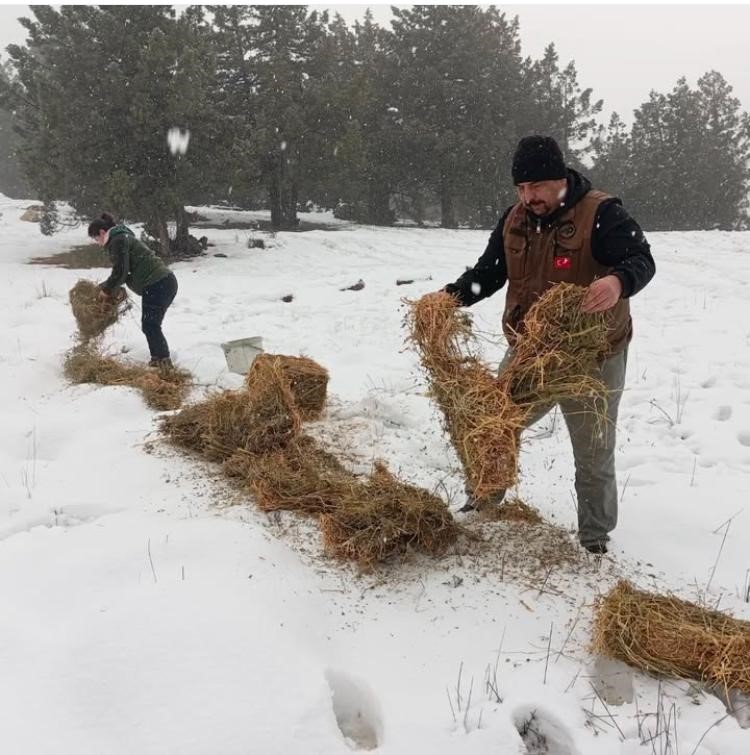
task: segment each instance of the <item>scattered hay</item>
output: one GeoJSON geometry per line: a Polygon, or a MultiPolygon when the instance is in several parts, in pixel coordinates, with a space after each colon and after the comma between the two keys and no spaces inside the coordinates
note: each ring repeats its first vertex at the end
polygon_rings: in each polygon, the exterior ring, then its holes
{"type": "Polygon", "coordinates": [[[350,481],[352,476],[341,464],[335,456],[320,448],[311,437],[300,436],[281,449],[264,454],[252,454],[239,450],[223,463],[226,475],[242,480],[247,486],[259,507],[264,511],[289,510],[307,514],[319,514],[336,508],[341,491],[350,481]]]}
{"type": "Polygon", "coordinates": [[[82,279],[77,282],[69,292],[69,299],[78,327],[81,340],[85,341],[101,335],[108,327],[116,322],[124,311],[128,308],[127,295],[123,288],[118,288],[111,300],[103,300],[99,299],[100,290],[98,285],[91,281],[82,279]]]}
{"type": "Polygon", "coordinates": [[[498,521],[521,522],[534,525],[541,524],[544,520],[538,511],[518,498],[514,498],[497,505],[489,505],[484,507],[479,511],[484,520],[498,521]]]}
{"type": "Polygon", "coordinates": [[[180,407],[190,389],[191,374],[174,368],[157,370],[143,366],[125,364],[113,358],[103,356],[96,345],[89,343],[83,343],[71,350],[66,357],[64,364],[64,374],[73,383],[94,383],[104,385],[125,385],[140,389],[148,406],[160,411],[173,410],[180,407]]]}
{"type": "Polygon", "coordinates": [[[580,313],[580,304],[586,288],[559,283],[540,297],[527,314],[511,361],[500,377],[495,377],[476,355],[469,316],[459,309],[456,297],[444,292],[429,294],[412,303],[407,322],[412,342],[428,375],[430,390],[443,414],[446,429],[462,463],[469,486],[480,499],[514,486],[518,480],[518,456],[521,433],[531,415],[541,407],[549,407],[563,398],[592,398],[592,408],[602,420],[606,415],[606,386],[593,375],[608,347],[605,316],[580,313]]]}
{"type": "Polygon", "coordinates": [[[325,403],[328,372],[310,359],[275,355],[259,355],[248,373],[244,390],[225,391],[162,420],[161,430],[177,445],[201,453],[206,459],[223,462],[223,472],[248,488],[263,511],[289,510],[319,516],[326,550],[336,557],[353,559],[369,567],[411,546],[436,555],[456,540],[461,528],[455,523],[444,501],[426,491],[396,480],[381,463],[369,478],[362,478],[347,470],[335,456],[319,447],[314,439],[300,435],[301,417],[318,417],[325,403]]]}
{"type": "Polygon", "coordinates": [[[299,434],[300,418],[286,382],[278,378],[278,366],[269,364],[256,372],[252,390],[223,391],[198,404],[184,408],[179,414],[163,419],[162,429],[175,444],[202,454],[209,460],[222,462],[228,459],[238,450],[254,454],[269,452],[284,446],[299,434]]]}
{"type": "Polygon", "coordinates": [[[212,406],[211,399],[182,408],[179,412],[161,419],[160,429],[170,440],[175,445],[197,453],[202,454],[206,444],[204,437],[209,425],[209,418],[212,406]]]}
{"type": "Polygon", "coordinates": [[[329,374],[326,369],[311,359],[305,357],[265,354],[261,354],[256,357],[248,373],[246,380],[247,387],[252,390],[258,371],[278,370],[288,384],[301,418],[306,421],[316,420],[321,414],[326,403],[329,374]],[[271,362],[275,367],[270,367],[271,362]]]}
{"type": "Polygon", "coordinates": [[[354,560],[366,569],[412,547],[434,556],[441,555],[457,538],[462,529],[454,520],[447,506],[441,499],[425,490],[397,480],[382,462],[377,462],[373,473],[367,481],[351,484],[347,489],[340,491],[341,499],[335,510],[321,515],[320,525],[327,552],[337,558],[354,560]]]}
{"type": "Polygon", "coordinates": [[[626,581],[620,581],[608,594],[599,600],[595,617],[593,647],[594,652],[623,661],[645,671],[685,679],[693,679],[719,686],[726,691],[734,688],[750,695],[750,622],[738,620],[717,611],[706,610],[692,603],[670,596],[659,595],[638,590],[626,581]]]}

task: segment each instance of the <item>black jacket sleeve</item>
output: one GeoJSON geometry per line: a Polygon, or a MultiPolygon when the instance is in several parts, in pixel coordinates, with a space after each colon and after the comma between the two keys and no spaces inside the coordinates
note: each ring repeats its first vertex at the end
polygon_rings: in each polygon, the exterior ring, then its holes
{"type": "Polygon", "coordinates": [[[123,284],[127,278],[129,271],[129,256],[127,244],[124,236],[118,236],[111,241],[109,252],[113,262],[113,267],[110,276],[99,287],[109,293],[114,289],[123,284]]]}
{"type": "Polygon", "coordinates": [[[617,200],[606,200],[598,209],[592,234],[592,254],[598,263],[613,268],[612,272],[620,279],[623,288],[622,297],[629,298],[643,289],[655,274],[655,263],[648,243],[639,225],[617,200]]]}
{"type": "Polygon", "coordinates": [[[508,207],[490,237],[486,249],[473,268],[469,268],[456,281],[445,286],[443,290],[457,296],[462,306],[470,306],[490,296],[499,290],[505,285],[507,278],[507,269],[503,244],[503,228],[507,217],[512,207],[508,207]]]}

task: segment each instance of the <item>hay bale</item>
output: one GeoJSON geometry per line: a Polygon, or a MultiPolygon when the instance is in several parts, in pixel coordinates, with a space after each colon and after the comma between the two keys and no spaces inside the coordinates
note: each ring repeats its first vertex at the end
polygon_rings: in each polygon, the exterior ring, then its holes
{"type": "Polygon", "coordinates": [[[319,514],[337,507],[341,490],[354,478],[341,464],[336,457],[320,448],[311,437],[300,436],[281,449],[264,454],[252,454],[240,449],[224,462],[224,471],[228,476],[240,479],[248,488],[260,508],[265,511],[288,510],[308,514],[319,514]]]}
{"type": "Polygon", "coordinates": [[[282,355],[261,354],[256,357],[247,375],[246,382],[248,389],[252,390],[258,371],[262,372],[269,369],[278,369],[288,383],[296,405],[302,419],[308,421],[317,419],[321,414],[324,408],[327,396],[327,388],[329,377],[328,371],[313,360],[306,357],[298,357],[282,355]],[[273,363],[273,367],[268,366],[273,363]]]}
{"type": "Polygon", "coordinates": [[[341,498],[335,509],[320,516],[320,525],[327,552],[336,558],[356,560],[362,567],[369,568],[411,547],[432,555],[440,555],[455,541],[461,531],[444,502],[426,490],[397,480],[382,463],[377,463],[374,472],[367,481],[353,483],[340,492],[341,498]]]}
{"type": "Polygon", "coordinates": [[[593,633],[593,649],[596,653],[623,661],[644,671],[686,679],[695,679],[727,690],[736,689],[750,695],[750,622],[738,620],[717,611],[712,611],[672,596],[660,595],[639,590],[623,579],[597,603],[593,633]]]}
{"type": "Polygon", "coordinates": [[[430,294],[411,304],[407,322],[412,342],[427,373],[431,394],[443,413],[445,428],[462,463],[469,486],[480,500],[517,484],[520,437],[529,416],[541,407],[548,407],[564,398],[585,398],[591,400],[592,409],[603,421],[606,416],[606,386],[594,376],[600,360],[608,348],[606,319],[603,314],[591,315],[580,312],[580,304],[586,288],[558,283],[542,295],[525,316],[523,332],[519,333],[512,360],[498,379],[476,356],[469,315],[458,309],[458,301],[453,295],[443,292],[430,294]]]}
{"type": "Polygon", "coordinates": [[[136,388],[141,391],[148,406],[161,411],[176,409],[180,407],[190,389],[191,376],[188,372],[176,369],[156,370],[141,365],[127,364],[113,358],[104,356],[99,350],[99,346],[87,341],[73,348],[66,356],[64,366],[64,374],[73,383],[94,383],[102,385],[124,385],[136,388]]]}
{"type": "Polygon", "coordinates": [[[111,300],[103,300],[99,299],[100,290],[98,285],[92,281],[80,279],[69,292],[69,300],[77,323],[80,336],[82,340],[88,340],[101,335],[110,325],[114,324],[128,307],[127,302],[127,296],[124,289],[119,288],[111,300]]]}

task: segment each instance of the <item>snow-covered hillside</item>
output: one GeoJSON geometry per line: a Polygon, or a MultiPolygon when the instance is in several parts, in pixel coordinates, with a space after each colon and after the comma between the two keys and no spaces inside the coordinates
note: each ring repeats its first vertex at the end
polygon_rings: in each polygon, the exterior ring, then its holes
{"type": "MultiPolygon", "coordinates": [[[[633,702],[606,706],[599,698],[598,671],[588,650],[592,601],[624,575],[643,587],[703,600],[749,620],[750,517],[746,504],[750,469],[750,233],[649,233],[658,275],[633,302],[636,335],[629,354],[627,389],[622,400],[618,455],[621,508],[610,554],[599,564],[575,545],[571,452],[564,424],[553,415],[527,435],[519,494],[556,527],[474,523],[487,537],[439,560],[411,558],[368,575],[325,559],[314,524],[291,515],[267,516],[223,483],[217,469],[177,453],[160,441],[155,415],[132,389],[67,385],[61,359],[72,344],[74,323],[66,295],[78,277],[104,278],[105,270],[78,271],[26,263],[86,242],[84,226],[47,238],[20,217],[28,202],[0,200],[0,596],[0,749],[9,755],[336,754],[376,745],[383,755],[545,753],[567,755],[674,753],[735,755],[750,752],[750,733],[725,714],[723,703],[688,684],[632,675],[633,702]],[[678,717],[657,723],[657,706],[678,717]]],[[[213,387],[237,387],[243,378],[227,372],[221,342],[261,335],[269,352],[309,356],[331,370],[329,411],[310,431],[360,471],[381,457],[403,478],[437,491],[456,509],[463,504],[463,481],[413,354],[405,345],[403,297],[417,297],[456,278],[484,249],[487,232],[357,227],[333,221],[328,229],[276,234],[228,229],[202,231],[213,244],[207,256],[173,266],[181,288],[164,324],[176,361],[198,379],[194,400],[213,387]],[[267,248],[248,249],[249,238],[263,238],[267,248]],[[364,289],[343,290],[362,279],[364,289]]],[[[498,331],[503,292],[473,308],[487,361],[498,361],[504,349],[498,331]]],[[[137,307],[106,335],[110,350],[147,360],[137,307]]]]}

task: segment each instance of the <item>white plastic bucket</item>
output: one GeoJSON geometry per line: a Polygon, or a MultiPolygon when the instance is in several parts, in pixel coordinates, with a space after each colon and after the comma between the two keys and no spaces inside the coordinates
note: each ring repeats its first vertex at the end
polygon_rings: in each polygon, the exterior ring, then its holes
{"type": "Polygon", "coordinates": [[[257,355],[263,352],[262,337],[251,337],[247,338],[234,340],[220,344],[224,352],[228,368],[232,372],[243,375],[247,373],[257,355]]]}

